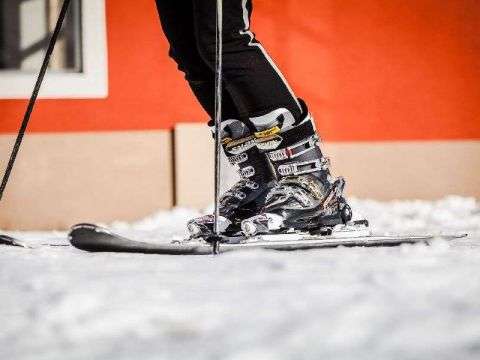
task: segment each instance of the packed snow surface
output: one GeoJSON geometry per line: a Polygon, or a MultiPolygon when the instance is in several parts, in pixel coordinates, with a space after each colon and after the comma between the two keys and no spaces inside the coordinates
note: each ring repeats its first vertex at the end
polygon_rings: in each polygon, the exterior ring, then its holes
{"type": "MultiPolygon", "coordinates": [[[[352,201],[355,212],[368,218],[377,233],[469,232],[470,237],[449,243],[438,241],[431,246],[407,245],[391,248],[337,248],[288,253],[260,250],[224,254],[220,256],[167,256],[130,254],[86,253],[66,245],[65,233],[13,233],[36,249],[0,247],[0,359],[327,359],[480,359],[480,208],[474,198],[449,197],[435,202],[416,201],[382,202],[359,200],[352,201]]],[[[163,242],[183,235],[185,221],[198,213],[190,210],[178,209],[169,212],[161,212],[135,224],[112,224],[116,231],[138,238],[153,238],[163,242]]]]}

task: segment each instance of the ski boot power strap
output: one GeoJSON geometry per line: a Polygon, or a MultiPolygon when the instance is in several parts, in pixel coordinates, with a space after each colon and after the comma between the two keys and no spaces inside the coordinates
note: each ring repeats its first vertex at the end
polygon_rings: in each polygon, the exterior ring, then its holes
{"type": "MultiPolygon", "coordinates": [[[[283,142],[279,145],[283,148],[268,152],[267,155],[273,165],[275,171],[278,178],[282,178],[288,176],[296,176],[315,172],[328,169],[329,165],[328,159],[322,156],[319,150],[319,138],[316,133],[311,120],[307,120],[294,128],[281,135],[283,142]]],[[[260,149],[263,145],[259,144],[260,149]]]]}

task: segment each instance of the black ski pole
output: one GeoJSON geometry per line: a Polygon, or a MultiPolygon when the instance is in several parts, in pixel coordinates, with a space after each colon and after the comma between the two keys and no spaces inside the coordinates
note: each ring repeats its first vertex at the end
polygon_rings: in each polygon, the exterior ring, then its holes
{"type": "Polygon", "coordinates": [[[64,0],[54,31],[52,35],[37,79],[19,130],[7,165],[5,170],[0,188],[0,202],[2,199],[7,185],[17,157],[20,148],[33,110],[46,72],[56,43],[69,7],[71,0],[64,0]]]}
{"type": "Polygon", "coordinates": [[[220,199],[221,183],[221,131],[222,109],[222,95],[223,65],[223,0],[216,0],[216,63],[215,86],[215,181],[214,185],[215,193],[214,199],[215,203],[214,218],[214,236],[212,240],[213,253],[218,255],[221,238],[219,220],[220,214],[219,203],[220,199]]]}

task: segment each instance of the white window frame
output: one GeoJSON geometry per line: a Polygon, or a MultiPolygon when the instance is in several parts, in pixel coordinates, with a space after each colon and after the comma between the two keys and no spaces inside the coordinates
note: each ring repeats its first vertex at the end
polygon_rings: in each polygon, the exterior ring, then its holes
{"type": "MultiPolygon", "coordinates": [[[[105,0],[82,0],[82,59],[83,68],[81,73],[67,72],[47,72],[38,98],[106,98],[108,94],[108,66],[106,29],[105,0]]],[[[19,70],[0,70],[0,99],[24,99],[30,97],[38,74],[26,72],[19,70]]]]}

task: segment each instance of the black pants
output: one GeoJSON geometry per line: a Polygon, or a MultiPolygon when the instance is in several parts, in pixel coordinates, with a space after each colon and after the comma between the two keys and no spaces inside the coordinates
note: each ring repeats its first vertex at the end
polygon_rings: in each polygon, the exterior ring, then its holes
{"type": "MultiPolygon", "coordinates": [[[[250,30],[250,21],[252,6],[252,0],[223,0],[223,72],[224,76],[223,109],[223,119],[238,119],[249,123],[248,119],[265,115],[279,108],[287,108],[297,120],[301,114],[301,109],[295,96],[281,73],[250,30]]],[[[216,26],[216,0],[156,0],[163,30],[170,44],[170,56],[177,62],[179,70],[185,73],[185,77],[198,100],[210,116],[214,118],[216,26]]]]}

